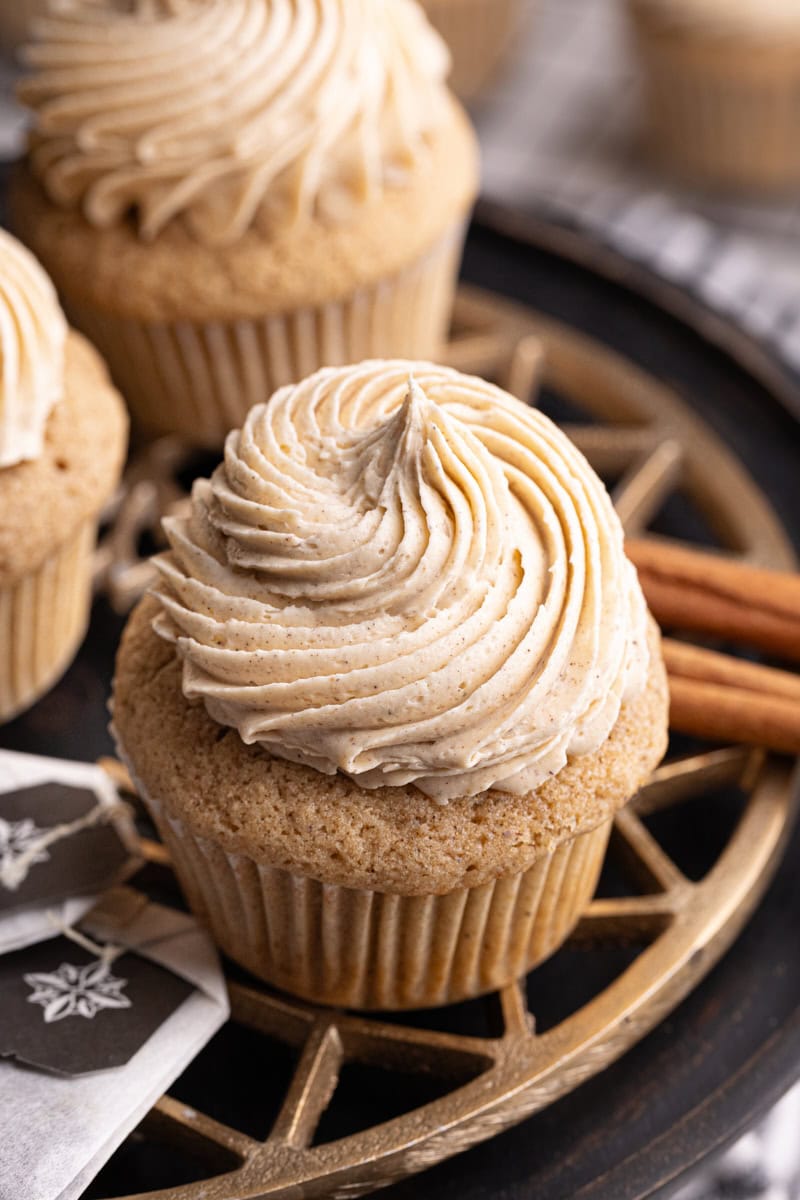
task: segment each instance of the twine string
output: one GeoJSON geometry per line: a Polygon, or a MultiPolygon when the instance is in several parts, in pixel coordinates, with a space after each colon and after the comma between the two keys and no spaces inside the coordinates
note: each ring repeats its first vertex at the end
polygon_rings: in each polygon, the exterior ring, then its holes
{"type": "Polygon", "coordinates": [[[94,941],[87,935],[63,921],[56,912],[50,910],[47,914],[48,919],[53,927],[63,936],[97,958],[108,968],[126,951],[126,947],[109,943],[102,945],[94,941]]]}

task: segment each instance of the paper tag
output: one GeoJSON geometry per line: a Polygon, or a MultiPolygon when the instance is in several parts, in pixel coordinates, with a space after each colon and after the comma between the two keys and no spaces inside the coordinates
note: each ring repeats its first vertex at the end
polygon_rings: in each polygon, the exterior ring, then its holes
{"type": "Polygon", "coordinates": [[[108,961],[62,937],[0,957],[0,1056],[15,1058],[18,1062],[62,1075],[73,1077],[116,1068],[126,1064],[194,990],[190,982],[129,950],[108,961]]]}
{"type": "Polygon", "coordinates": [[[94,791],[52,782],[0,794],[0,914],[45,901],[50,902],[74,895],[98,893],[116,882],[129,858],[129,851],[110,819],[113,810],[110,806],[102,807],[94,791]]]}
{"type": "Polygon", "coordinates": [[[55,936],[60,927],[74,925],[95,903],[99,893],[126,880],[140,865],[135,827],[109,776],[96,765],[0,750],[0,955],[55,936]]]}
{"type": "MultiPolygon", "coordinates": [[[[159,988],[172,985],[170,974],[186,984],[189,993],[122,1067],[73,1077],[31,1068],[12,1058],[0,1058],[0,1120],[3,1149],[0,1158],[0,1200],[78,1200],[105,1161],[226,1020],[228,1013],[227,993],[217,954],[206,932],[187,914],[164,908],[127,888],[106,894],[98,907],[81,922],[80,932],[99,946],[107,942],[127,950],[110,964],[111,981],[103,975],[104,995],[125,997],[133,1002],[129,1008],[107,1007],[91,1017],[71,1016],[45,1022],[42,1017],[50,997],[31,1002],[28,997],[41,990],[38,980],[25,985],[23,975],[58,972],[63,963],[80,969],[98,962],[98,954],[82,953],[71,941],[59,937],[37,947],[39,958],[27,958],[31,951],[0,957],[0,966],[18,958],[15,997],[38,1018],[37,1034],[44,1030],[68,1041],[86,1028],[99,1041],[105,1023],[117,1038],[118,1020],[134,1020],[141,1015],[136,984],[139,958],[161,969],[159,988]]],[[[4,1011],[0,1034],[7,1038],[4,1011]]],[[[90,976],[86,981],[90,987],[97,979],[90,976]]],[[[87,1010],[98,1006],[87,1000],[87,1010]]]]}

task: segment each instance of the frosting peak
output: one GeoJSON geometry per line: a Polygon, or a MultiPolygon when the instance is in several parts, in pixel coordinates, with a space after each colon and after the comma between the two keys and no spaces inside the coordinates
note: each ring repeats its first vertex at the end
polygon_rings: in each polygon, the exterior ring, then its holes
{"type": "Polygon", "coordinates": [[[194,484],[191,515],[164,522],[172,550],[157,560],[161,576],[158,633],[177,644],[186,698],[203,700],[211,717],[284,758],[330,773],[342,770],[363,787],[411,783],[440,802],[494,788],[514,793],[530,791],[565,765],[568,756],[599,749],[617,719],[622,700],[643,687],[647,671],[646,610],[633,568],[624,556],[622,531],[604,488],[581,455],[547,418],[485,382],[429,365],[374,362],[322,371],[252,409],[242,430],[228,435],[223,462],[211,478],[194,484]]]}
{"type": "Polygon", "coordinates": [[[51,281],[32,254],[14,238],[0,229],[0,467],[7,467],[16,463],[38,457],[42,451],[47,419],[53,406],[62,398],[64,359],[67,325],[51,281]]]}
{"type": "Polygon", "coordinates": [[[20,97],[35,113],[30,162],[54,203],[80,208],[91,223],[103,228],[135,215],[142,238],[153,238],[175,218],[183,218],[195,237],[209,243],[233,242],[255,223],[268,230],[308,215],[336,222],[383,188],[402,184],[403,176],[425,151],[428,134],[442,121],[446,103],[447,51],[413,0],[64,0],[34,27],[38,38],[25,55],[34,73],[20,88],[20,97]]]}

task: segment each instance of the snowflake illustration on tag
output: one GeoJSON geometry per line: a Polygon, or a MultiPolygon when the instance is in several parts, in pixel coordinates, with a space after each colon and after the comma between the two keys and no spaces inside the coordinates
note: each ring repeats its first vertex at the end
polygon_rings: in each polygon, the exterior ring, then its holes
{"type": "Polygon", "coordinates": [[[57,971],[28,974],[24,976],[25,983],[34,990],[27,998],[28,1002],[41,1005],[44,1010],[44,1022],[49,1023],[73,1016],[91,1019],[101,1010],[131,1008],[132,1001],[122,993],[128,982],[112,975],[108,963],[102,960],[96,960],[83,967],[62,963],[57,971]]]}
{"type": "Polygon", "coordinates": [[[34,850],[29,860],[30,865],[49,861],[50,856],[46,848],[35,849],[36,843],[46,831],[38,827],[30,817],[13,823],[0,817],[0,883],[3,883],[4,876],[13,874],[14,869],[22,858],[34,850]]]}

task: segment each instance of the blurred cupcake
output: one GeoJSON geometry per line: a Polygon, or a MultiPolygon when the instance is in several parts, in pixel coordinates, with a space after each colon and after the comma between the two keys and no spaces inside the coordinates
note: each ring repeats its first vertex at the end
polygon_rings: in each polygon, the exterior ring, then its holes
{"type": "Polygon", "coordinates": [[[628,0],[643,69],[652,149],[667,165],[692,182],[736,189],[779,189],[800,183],[800,105],[800,3],[796,0],[628,0]]]}
{"type": "Polygon", "coordinates": [[[66,0],[38,27],[38,39],[26,55],[34,72],[19,93],[35,116],[29,156],[11,191],[16,228],[50,270],[73,322],[102,348],[139,424],[152,432],[175,432],[198,443],[216,447],[258,399],[326,364],[344,363],[375,355],[437,355],[446,334],[466,220],[476,192],[476,144],[469,122],[447,89],[448,52],[411,0],[136,0],[66,0]]]}
{"type": "Polygon", "coordinates": [[[464,100],[472,99],[488,86],[496,76],[511,45],[514,33],[519,24],[522,6],[521,0],[420,0],[433,25],[444,39],[450,50],[453,62],[450,83],[455,93],[464,100]]]}
{"type": "Polygon", "coordinates": [[[6,233],[0,230],[0,587],[0,720],[5,721],[35,701],[65,671],[86,631],[91,599],[92,554],[96,538],[98,514],[118,482],[126,444],[127,423],[121,399],[111,386],[100,358],[84,339],[68,329],[51,283],[30,253],[6,233]]]}
{"type": "Polygon", "coordinates": [[[191,514],[164,522],[172,550],[158,560],[160,587],[133,612],[117,660],[113,716],[117,744],[158,824],[189,902],[229,956],[274,985],[322,1004],[395,1009],[445,1004],[501,987],[553,952],[569,933],[595,890],[614,812],[634,794],[664,752],[668,699],[657,631],[650,619],[608,495],[582,456],[547,418],[485,382],[427,364],[376,362],[320,372],[256,407],[227,441],[223,464],[193,489],[191,514]]]}

